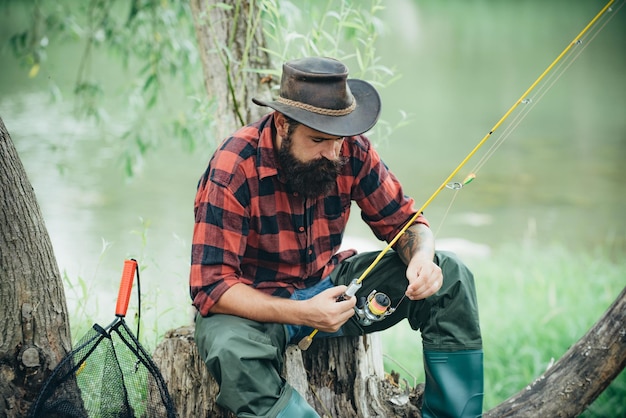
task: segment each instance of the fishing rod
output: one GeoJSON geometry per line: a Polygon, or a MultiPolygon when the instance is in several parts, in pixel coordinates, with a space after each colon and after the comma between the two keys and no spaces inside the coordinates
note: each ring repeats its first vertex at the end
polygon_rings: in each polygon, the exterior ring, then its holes
{"type": "MultiPolygon", "coordinates": [[[[474,173],[470,174],[460,183],[451,183],[451,181],[458,173],[514,111],[521,103],[528,103],[528,96],[535,88],[553,69],[574,46],[581,43],[581,39],[610,8],[616,0],[610,0],[564,49],[527,89],[521,96],[504,114],[489,131],[465,157],[408,221],[404,226],[363,272],[360,276],[352,281],[344,293],[336,299],[340,301],[355,296],[357,291],[361,288],[362,282],[384,256],[439,194],[446,187],[458,189],[472,181],[475,177],[474,173]]],[[[361,324],[368,325],[373,321],[382,320],[394,310],[391,306],[386,295],[374,291],[361,303],[354,307],[361,324]]],[[[310,334],[306,336],[297,344],[301,350],[307,350],[310,346],[314,337],[320,330],[314,329],[310,334]]]]}

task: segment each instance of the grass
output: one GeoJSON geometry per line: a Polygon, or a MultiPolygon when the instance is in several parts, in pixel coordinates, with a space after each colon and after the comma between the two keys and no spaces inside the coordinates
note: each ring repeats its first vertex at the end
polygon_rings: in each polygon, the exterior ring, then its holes
{"type": "MultiPolygon", "coordinates": [[[[609,251],[600,250],[595,253],[586,255],[574,254],[561,247],[533,248],[506,247],[499,250],[488,259],[467,260],[476,277],[485,352],[485,411],[490,409],[520,391],[544,372],[550,364],[559,359],[597,321],[623,289],[626,265],[612,260],[609,251]]],[[[384,332],[385,369],[398,371],[411,384],[424,381],[421,357],[421,340],[405,323],[384,332]]],[[[626,373],[622,372],[582,416],[586,418],[626,416],[626,373]]]]}
{"type": "MultiPolygon", "coordinates": [[[[485,352],[485,411],[490,409],[518,392],[542,374],[551,363],[558,360],[600,317],[621,291],[625,283],[626,263],[619,261],[622,253],[612,248],[605,248],[583,255],[558,246],[544,247],[509,246],[497,250],[487,259],[465,260],[475,275],[478,293],[485,352]]],[[[420,337],[405,322],[383,333],[385,370],[395,370],[411,386],[424,381],[420,337]]],[[[626,416],[626,372],[622,372],[581,417],[588,418],[626,416]]],[[[163,331],[157,324],[152,325],[142,317],[142,343],[149,352],[153,351],[163,331]]],[[[72,335],[79,336],[94,323],[84,315],[84,309],[77,305],[71,315],[72,335]]],[[[86,292],[85,284],[72,288],[66,279],[66,292],[82,294],[86,292]]],[[[179,308],[175,306],[159,306],[160,313],[179,308]]],[[[146,293],[145,298],[150,302],[151,295],[146,293]]],[[[159,322],[158,314],[153,320],[159,322]]]]}

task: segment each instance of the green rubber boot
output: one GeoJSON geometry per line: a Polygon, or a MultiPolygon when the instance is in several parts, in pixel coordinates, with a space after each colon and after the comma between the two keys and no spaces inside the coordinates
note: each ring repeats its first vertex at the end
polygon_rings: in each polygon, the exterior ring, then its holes
{"type": "Polygon", "coordinates": [[[442,352],[424,351],[424,366],[426,374],[426,378],[422,410],[422,418],[474,418],[482,416],[483,396],[483,350],[469,350],[468,351],[442,352]]]}
{"type": "Polygon", "coordinates": [[[275,418],[321,418],[317,413],[296,390],[292,390],[292,393],[287,404],[278,414],[275,418]]]}

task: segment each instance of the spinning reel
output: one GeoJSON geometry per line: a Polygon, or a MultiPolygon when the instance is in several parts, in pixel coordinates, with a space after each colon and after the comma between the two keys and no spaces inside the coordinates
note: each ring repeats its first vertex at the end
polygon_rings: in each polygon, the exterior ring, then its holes
{"type": "MultiPolygon", "coordinates": [[[[381,321],[386,317],[394,312],[402,300],[395,307],[391,307],[391,300],[385,293],[373,291],[366,297],[360,297],[354,308],[357,318],[358,323],[363,326],[368,326],[375,322],[381,321]]],[[[337,302],[345,300],[356,295],[356,292],[363,286],[358,279],[354,279],[343,294],[337,297],[337,302]]],[[[319,329],[314,329],[311,333],[300,340],[297,346],[302,350],[307,350],[311,344],[313,338],[317,333],[319,329]]]]}
{"type": "MultiPolygon", "coordinates": [[[[354,308],[359,324],[364,326],[368,326],[375,322],[381,321],[394,312],[396,308],[391,307],[391,299],[385,294],[374,290],[366,297],[361,297],[357,300],[357,304],[354,308]]],[[[345,296],[341,296],[342,300],[346,296],[350,297],[355,295],[362,285],[354,279],[346,291],[345,296]]]]}

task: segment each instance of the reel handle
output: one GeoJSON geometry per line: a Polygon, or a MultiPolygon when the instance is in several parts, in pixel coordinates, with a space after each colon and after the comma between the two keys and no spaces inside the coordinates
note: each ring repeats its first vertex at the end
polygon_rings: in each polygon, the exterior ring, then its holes
{"type": "Polygon", "coordinates": [[[362,283],[357,280],[358,279],[353,279],[353,280],[343,294],[337,297],[336,301],[338,302],[346,300],[356,295],[356,292],[362,287],[362,283]]]}

